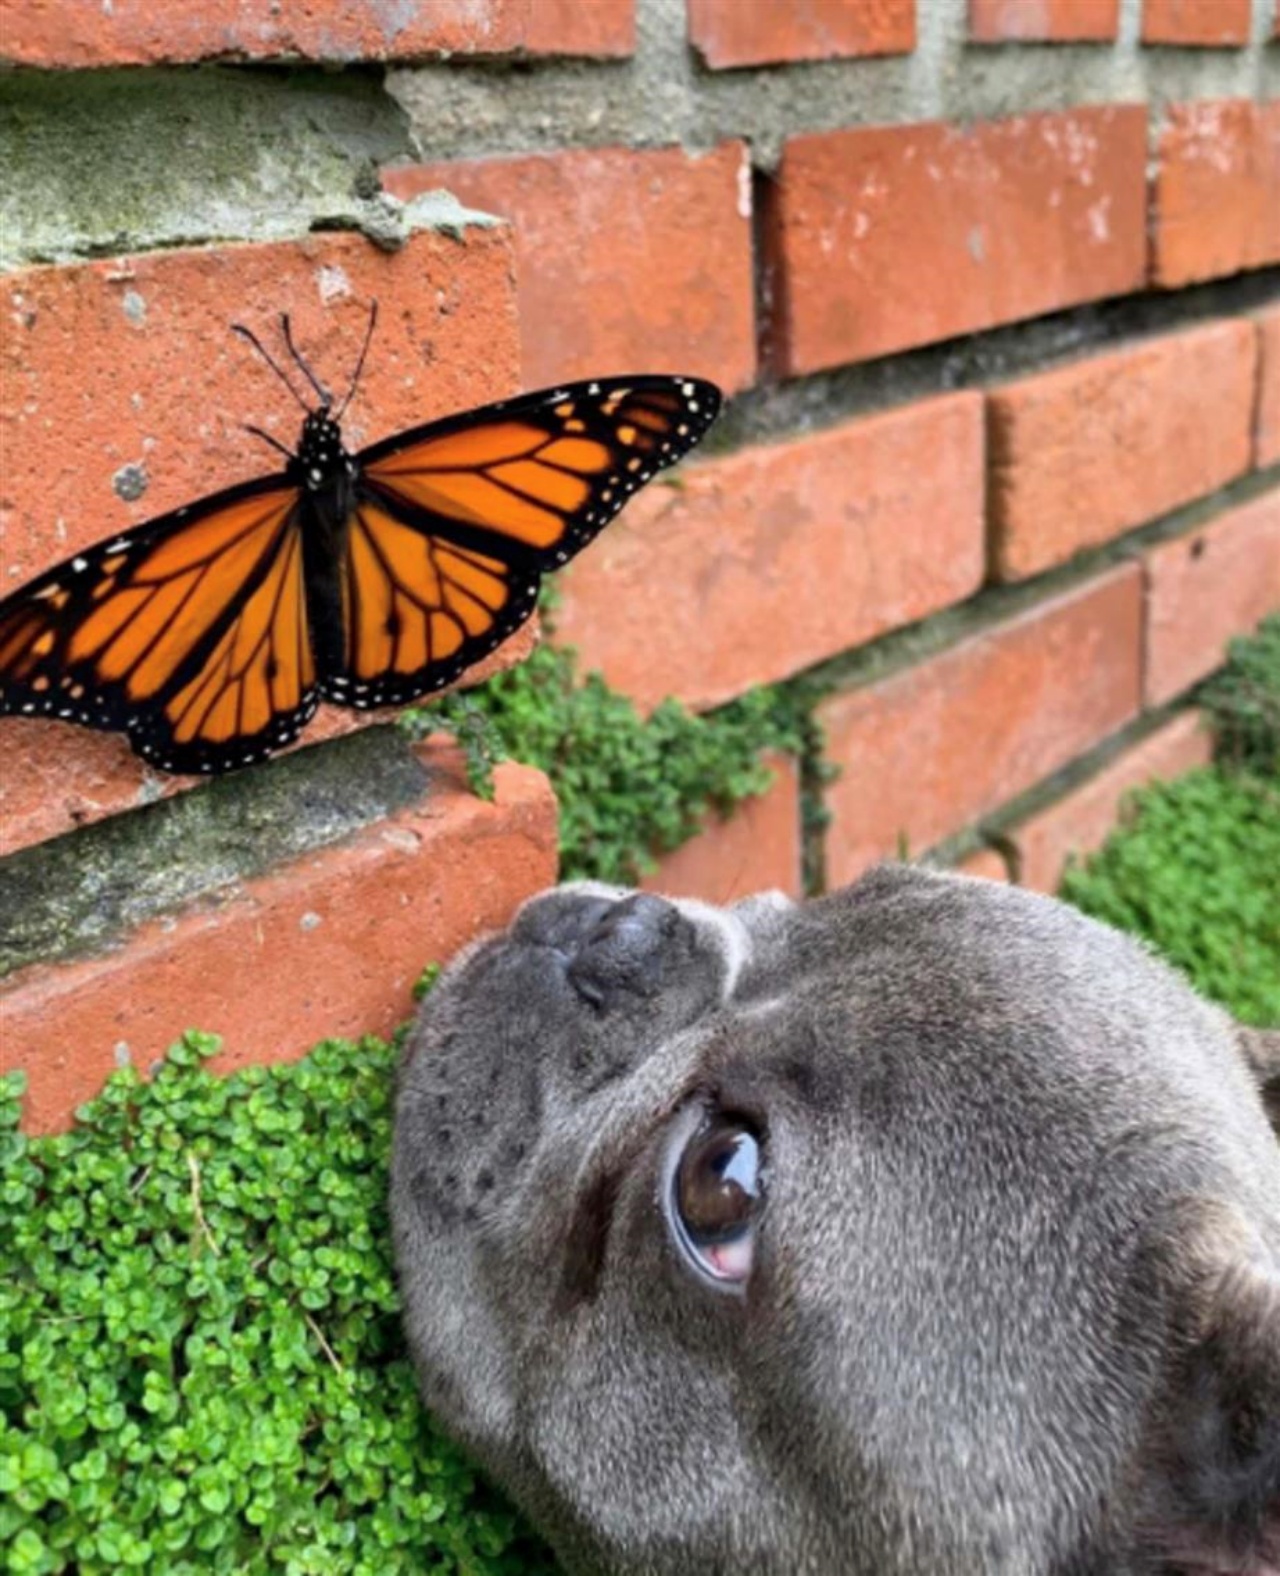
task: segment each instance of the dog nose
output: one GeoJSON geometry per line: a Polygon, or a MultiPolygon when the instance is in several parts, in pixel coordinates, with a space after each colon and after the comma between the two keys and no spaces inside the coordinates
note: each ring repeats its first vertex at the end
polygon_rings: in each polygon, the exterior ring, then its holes
{"type": "Polygon", "coordinates": [[[678,910],[666,899],[642,893],[635,893],[607,907],[596,920],[585,940],[585,945],[629,953],[644,953],[671,936],[681,923],[678,910]]]}
{"type": "Polygon", "coordinates": [[[639,892],[607,907],[585,931],[567,968],[567,978],[581,997],[593,1006],[603,1009],[620,995],[651,996],[659,991],[662,971],[658,961],[681,936],[682,930],[692,932],[692,926],[669,901],[639,892]]]}

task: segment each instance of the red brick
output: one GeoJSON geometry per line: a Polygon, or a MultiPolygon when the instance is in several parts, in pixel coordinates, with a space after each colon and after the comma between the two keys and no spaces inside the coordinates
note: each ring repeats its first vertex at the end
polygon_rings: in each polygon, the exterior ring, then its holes
{"type": "Polygon", "coordinates": [[[959,862],[954,868],[958,873],[989,880],[1009,881],[1009,872],[1005,858],[995,847],[979,847],[959,862]]]}
{"type": "Polygon", "coordinates": [[[229,328],[245,322],[275,347],[280,310],[291,312],[296,338],[315,367],[340,389],[349,377],[365,331],[370,299],[381,301],[379,326],[355,402],[343,422],[347,442],[356,448],[399,428],[510,393],[516,385],[518,340],[510,238],[504,229],[469,228],[463,243],[433,231],[419,231],[400,252],[386,253],[355,234],[320,234],[301,241],[164,252],[69,267],[38,268],[5,277],[10,329],[3,344],[6,556],[14,584],[78,548],[219,487],[278,468],[280,460],[242,428],[256,422],[291,447],[297,440],[300,412],[271,372],[229,328]],[[126,503],[112,487],[113,474],[128,463],[145,465],[150,482],[140,500],[126,503]]]}
{"type": "MultiPolygon", "coordinates": [[[[505,230],[471,228],[463,242],[422,230],[399,253],[386,254],[356,235],[318,235],[299,242],[180,251],[9,275],[5,282],[10,327],[0,350],[0,433],[5,459],[0,525],[8,574],[4,592],[87,545],[225,485],[279,468],[279,459],[241,428],[253,421],[291,445],[297,440],[298,410],[272,374],[228,328],[232,321],[246,322],[272,340],[281,308],[291,311],[299,340],[319,370],[340,388],[348,377],[364,332],[369,299],[381,301],[379,329],[356,400],[344,423],[349,443],[359,447],[391,431],[507,394],[516,386],[518,346],[510,236],[505,230]],[[129,504],[113,489],[113,476],[127,465],[144,464],[149,480],[143,497],[129,504]]],[[[58,723],[5,719],[0,727],[5,772],[0,777],[6,838],[27,842],[155,795],[155,778],[119,739],[58,723]]],[[[356,725],[356,713],[341,712],[328,731],[356,725]]],[[[319,726],[303,735],[306,743],[324,735],[319,726]]]]}
{"type": "Polygon", "coordinates": [[[831,58],[894,54],[913,51],[916,40],[916,0],[789,0],[789,4],[746,3],[742,0],[688,0],[689,40],[711,69],[719,69],[831,58]]]}
{"type": "Polygon", "coordinates": [[[1262,213],[1254,255],[1259,266],[1280,262],[1280,98],[1255,105],[1255,155],[1262,192],[1262,213]]]}
{"type": "Polygon", "coordinates": [[[1135,289],[1144,280],[1146,123],[1140,106],[1110,106],[1020,117],[966,127],[936,122],[805,135],[788,140],[766,214],[767,251],[775,302],[774,359],[781,373],[798,374],[896,351],[1135,289]]]}
{"type": "Polygon", "coordinates": [[[1247,100],[1215,100],[1172,106],[1160,135],[1152,199],[1152,279],[1161,286],[1175,287],[1280,261],[1280,102],[1261,106],[1247,100]]]}
{"type": "Polygon", "coordinates": [[[652,485],[630,507],[627,516],[566,571],[555,638],[578,649],[584,669],[597,669],[646,710],[671,693],[698,709],[726,701],[758,683],[776,680],[963,598],[983,579],[981,396],[965,393],[937,398],[786,443],[764,445],[683,470],[678,487],[652,485]]]}
{"type": "Polygon", "coordinates": [[[969,35],[972,42],[997,43],[1023,41],[1046,42],[1087,42],[1115,40],[1118,36],[1119,0],[969,0],[969,35]]]}
{"type": "Polygon", "coordinates": [[[202,0],[200,5],[155,4],[155,0],[115,0],[112,5],[66,4],[64,0],[24,0],[9,10],[0,39],[0,59],[48,69],[173,64],[212,59],[248,60],[401,61],[438,55],[551,54],[603,57],[630,56],[635,42],[634,0],[475,0],[415,0],[408,6],[348,5],[336,0],[310,0],[282,5],[279,0],[202,0]]]}
{"type": "Polygon", "coordinates": [[[1150,550],[1145,556],[1146,602],[1145,697],[1148,705],[1161,705],[1190,687],[1222,664],[1229,639],[1252,630],[1263,616],[1280,608],[1280,492],[1279,488],[1226,513],[1209,526],[1150,550]]]}
{"type": "Polygon", "coordinates": [[[1143,43],[1180,46],[1245,46],[1249,41],[1251,0],[1144,0],[1141,35],[1143,43]]]}
{"type": "Polygon", "coordinates": [[[990,402],[993,555],[998,577],[1009,580],[1030,575],[1213,490],[1249,469],[1251,458],[1257,334],[1249,322],[1233,320],[1134,344],[1010,383],[992,394],[990,402]]]}
{"type": "Polygon", "coordinates": [[[729,903],[759,891],[778,890],[795,899],[802,896],[802,831],[799,766],[793,757],[775,753],[767,761],[775,780],[765,794],[741,803],[727,819],[711,818],[703,830],[678,849],[661,857],[657,871],[641,880],[642,889],[670,896],[692,897],[719,904],[729,903]]]}
{"type": "Polygon", "coordinates": [[[730,141],[705,155],[691,155],[679,148],[646,151],[612,148],[390,168],[383,173],[387,189],[406,198],[443,185],[466,203],[514,222],[525,386],[531,388],[575,378],[670,370],[705,376],[731,392],[751,383],[755,370],[750,164],[745,144],[730,141]]]}
{"type": "Polygon", "coordinates": [[[819,720],[827,732],[828,758],[843,770],[826,795],[833,818],[827,837],[827,881],[831,887],[851,880],[879,858],[895,855],[903,844],[912,855],[926,850],[1054,772],[1128,722],[1139,710],[1142,579],[1137,565],[1124,565],[957,644],[939,655],[855,691],[832,697],[819,708],[819,720]]]}
{"type": "MultiPolygon", "coordinates": [[[[517,49],[523,53],[619,59],[633,54],[636,42],[635,0],[592,0],[585,6],[581,0],[487,0],[496,21],[492,31],[506,35],[503,43],[481,37],[471,46],[475,53],[489,54],[517,49]]],[[[443,10],[437,0],[430,6],[423,6],[419,25],[427,26],[426,47],[433,53],[453,46],[434,44],[430,34],[443,10]]],[[[458,20],[469,29],[475,28],[476,0],[453,0],[458,20]]]]}
{"type": "Polygon", "coordinates": [[[1100,848],[1120,820],[1125,799],[1134,790],[1156,780],[1169,780],[1211,760],[1212,739],[1199,713],[1190,711],[1181,713],[1052,804],[1023,821],[1011,834],[1019,853],[1019,877],[1022,885],[1047,893],[1055,893],[1068,863],[1100,848]]]}
{"type": "Polygon", "coordinates": [[[1259,343],[1259,380],[1255,427],[1255,463],[1260,469],[1280,461],[1280,305],[1256,314],[1259,343]]]}
{"type": "Polygon", "coordinates": [[[498,767],[496,803],[484,803],[466,788],[457,753],[435,742],[423,753],[438,773],[420,804],[341,843],[246,882],[224,898],[140,927],[117,948],[86,959],[30,967],[9,978],[0,1001],[5,1068],[25,1068],[30,1080],[25,1119],[31,1131],[58,1130],[125,1055],[144,1072],[185,1029],[195,1026],[225,1035],[225,1049],[213,1064],[218,1070],[296,1057],[322,1037],[388,1033],[411,1012],[410,988],[426,962],[443,961],[475,935],[505,923],[519,902],[556,879],[556,809],[547,781],[534,769],[510,764],[498,767]]]}

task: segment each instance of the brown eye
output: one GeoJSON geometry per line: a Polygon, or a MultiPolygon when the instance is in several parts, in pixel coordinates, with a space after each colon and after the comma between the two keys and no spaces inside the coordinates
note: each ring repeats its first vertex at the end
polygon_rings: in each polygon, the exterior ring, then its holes
{"type": "Polygon", "coordinates": [[[684,1124],[669,1182],[668,1213],[678,1245],[695,1270],[715,1281],[739,1287],[749,1276],[754,1255],[756,1220],[763,1201],[761,1144],[754,1129],[741,1118],[725,1114],[702,1114],[691,1135],[684,1124]]]}

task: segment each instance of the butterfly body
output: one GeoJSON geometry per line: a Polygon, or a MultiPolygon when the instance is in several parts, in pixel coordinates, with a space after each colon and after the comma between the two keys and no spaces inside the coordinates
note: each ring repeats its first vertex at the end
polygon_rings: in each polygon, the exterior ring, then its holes
{"type": "Polygon", "coordinates": [[[542,573],[565,562],[595,537],[637,488],[694,446],[719,411],[719,390],[694,378],[641,376],[566,385],[417,427],[351,454],[326,393],[305,418],[296,452],[287,452],[283,471],[215,494],[122,533],[60,564],[0,603],[0,713],[52,717],[125,733],[136,752],[166,771],[217,773],[252,763],[293,742],[323,700],[362,710],[409,703],[451,681],[508,637],[532,613],[542,573]]]}
{"type": "Polygon", "coordinates": [[[340,426],[323,408],[304,417],[298,450],[286,466],[286,475],[300,491],[298,509],[307,615],[317,672],[317,686],[323,696],[326,679],[340,673],[343,655],[341,582],[338,568],[347,545],[348,525],[356,503],[359,463],[344,447],[340,426]]]}

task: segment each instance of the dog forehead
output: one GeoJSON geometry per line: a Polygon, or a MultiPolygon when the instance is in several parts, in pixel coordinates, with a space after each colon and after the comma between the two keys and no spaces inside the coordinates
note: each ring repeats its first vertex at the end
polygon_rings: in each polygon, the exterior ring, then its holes
{"type": "Polygon", "coordinates": [[[1142,991],[1149,1010],[1152,961],[1132,946],[1071,912],[1028,893],[900,865],[877,868],[855,886],[793,909],[764,927],[737,993],[722,1015],[706,1054],[709,1065],[737,1074],[746,1066],[818,1105],[871,1094],[878,1104],[895,1092],[913,1096],[917,1083],[945,1100],[949,1083],[967,1086],[977,1064],[988,1076],[995,1065],[1024,1069],[1020,1081],[1036,1085],[1038,1099],[1063,1076],[1072,1081],[1100,1054],[1109,1061],[1119,1048],[1116,1038],[1127,992],[1142,991]]]}
{"type": "Polygon", "coordinates": [[[1061,1017],[1063,1002],[1109,997],[1123,981],[1151,986],[1158,966],[1132,939],[1105,929],[1074,910],[1022,888],[900,864],[887,864],[873,868],[855,884],[794,909],[788,923],[774,932],[772,947],[763,950],[756,984],[761,997],[820,987],[829,996],[861,997],[870,987],[895,1009],[942,1008],[957,994],[986,1017],[1012,1007],[1019,1018],[1040,997],[1061,1017]]]}

